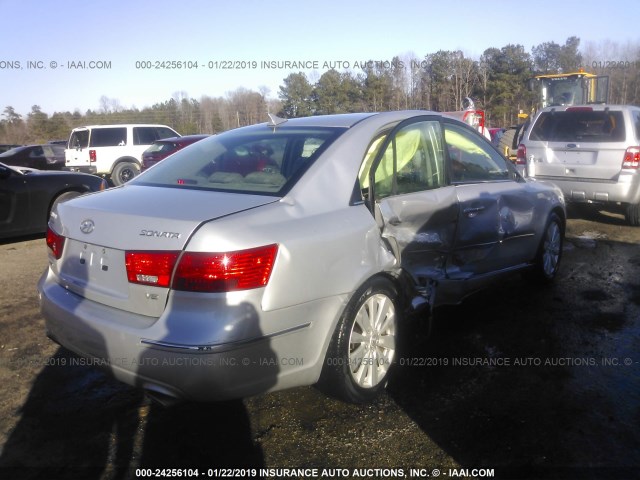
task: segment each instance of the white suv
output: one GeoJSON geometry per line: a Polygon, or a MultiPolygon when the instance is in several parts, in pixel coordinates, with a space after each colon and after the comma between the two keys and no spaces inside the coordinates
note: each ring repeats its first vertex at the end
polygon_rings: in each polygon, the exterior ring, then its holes
{"type": "Polygon", "coordinates": [[[603,207],[623,211],[629,225],[640,226],[640,107],[626,105],[595,105],[547,107],[539,112],[525,134],[518,149],[518,162],[526,165],[526,174],[530,177],[553,182],[561,188],[568,202],[599,205],[603,207]]]}
{"type": "Polygon", "coordinates": [[[137,175],[140,171],[142,153],[156,140],[180,135],[168,126],[148,124],[121,124],[119,125],[99,125],[79,127],[72,130],[65,153],[65,166],[67,170],[78,171],[110,177],[113,184],[119,186],[137,175]]]}

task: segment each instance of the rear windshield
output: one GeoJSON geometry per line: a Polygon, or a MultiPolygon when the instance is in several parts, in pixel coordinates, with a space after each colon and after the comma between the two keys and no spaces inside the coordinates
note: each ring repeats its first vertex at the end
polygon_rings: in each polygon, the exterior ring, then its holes
{"type": "Polygon", "coordinates": [[[131,182],[135,184],[249,193],[283,195],[318,157],[345,129],[341,128],[311,128],[279,127],[274,130],[263,125],[231,131],[198,142],[187,149],[180,150],[131,182]]]}
{"type": "Polygon", "coordinates": [[[566,111],[544,112],[538,118],[529,136],[530,140],[571,142],[617,142],[624,141],[626,137],[623,115],[621,111],[600,111],[576,110],[574,111],[566,111]]]}

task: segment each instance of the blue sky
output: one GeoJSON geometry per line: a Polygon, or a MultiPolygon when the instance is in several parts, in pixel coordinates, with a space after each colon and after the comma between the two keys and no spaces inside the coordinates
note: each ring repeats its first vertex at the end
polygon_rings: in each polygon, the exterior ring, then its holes
{"type": "MultiPolygon", "coordinates": [[[[201,95],[221,96],[240,87],[257,90],[264,85],[276,99],[279,85],[292,70],[260,68],[261,62],[279,60],[318,62],[319,70],[302,70],[313,77],[323,73],[322,64],[329,62],[389,61],[395,56],[412,55],[419,58],[439,50],[462,50],[466,55],[477,59],[487,47],[502,47],[511,43],[521,44],[530,52],[533,46],[549,41],[562,44],[572,35],[580,37],[582,46],[591,43],[640,44],[640,32],[631,26],[640,16],[640,3],[635,0],[553,0],[539,0],[535,2],[412,0],[394,2],[329,0],[311,2],[283,0],[154,1],[94,0],[0,0],[0,112],[9,104],[25,116],[35,104],[45,112],[99,109],[101,96],[117,99],[121,106],[141,108],[170,99],[174,93],[182,91],[199,100],[201,95]],[[136,67],[136,61],[157,61],[184,60],[200,64],[199,69],[145,70],[136,67]],[[102,61],[110,68],[96,69],[68,68],[93,61],[102,61]],[[220,68],[222,62],[257,62],[255,69],[239,63],[229,70],[220,68]],[[29,61],[42,68],[28,68],[29,61]]],[[[602,61],[618,60],[606,57],[602,61]]]]}

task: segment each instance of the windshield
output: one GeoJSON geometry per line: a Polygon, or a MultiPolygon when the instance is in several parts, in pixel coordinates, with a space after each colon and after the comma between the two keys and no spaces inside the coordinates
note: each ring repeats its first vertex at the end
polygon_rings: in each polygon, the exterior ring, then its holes
{"type": "Polygon", "coordinates": [[[19,146],[21,147],[16,147],[6,151],[2,153],[0,153],[0,157],[8,157],[12,156],[21,151],[27,148],[26,146],[19,146]]]}
{"type": "Polygon", "coordinates": [[[131,182],[140,185],[164,186],[247,193],[283,195],[318,157],[345,129],[339,128],[309,128],[281,127],[274,129],[262,125],[254,127],[234,130],[196,143],[188,149],[181,150],[131,182]]]}
{"type": "Polygon", "coordinates": [[[151,153],[170,152],[176,148],[176,142],[156,142],[149,147],[144,153],[151,153]]]}

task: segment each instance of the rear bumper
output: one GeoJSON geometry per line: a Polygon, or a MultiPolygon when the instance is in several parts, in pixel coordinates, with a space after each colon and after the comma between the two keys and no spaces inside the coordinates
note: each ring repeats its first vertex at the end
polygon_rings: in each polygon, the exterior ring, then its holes
{"type": "Polygon", "coordinates": [[[97,167],[95,166],[70,166],[66,165],[63,169],[67,171],[72,171],[91,174],[97,174],[97,167]]]}
{"type": "Polygon", "coordinates": [[[561,188],[567,202],[585,202],[635,204],[640,203],[640,176],[635,172],[622,172],[619,176],[617,180],[607,181],[586,178],[572,178],[536,175],[534,179],[547,181],[555,184],[561,188]]]}
{"type": "Polygon", "coordinates": [[[246,305],[236,306],[229,305],[226,314],[227,325],[234,325],[227,340],[219,338],[220,330],[212,313],[211,320],[199,333],[202,341],[186,342],[178,326],[187,323],[193,330],[194,322],[185,317],[180,305],[172,309],[171,301],[162,317],[156,318],[133,314],[85,299],[61,287],[48,269],[40,279],[38,286],[41,310],[46,322],[47,335],[59,344],[90,360],[88,364],[98,366],[108,371],[117,379],[131,385],[175,398],[202,401],[224,400],[249,396],[268,391],[316,383],[319,377],[329,339],[345,299],[336,297],[272,312],[261,312],[259,318],[255,308],[246,305]],[[261,334],[255,324],[264,323],[283,325],[271,333],[261,334]],[[217,336],[215,343],[206,340],[217,336]]]}

